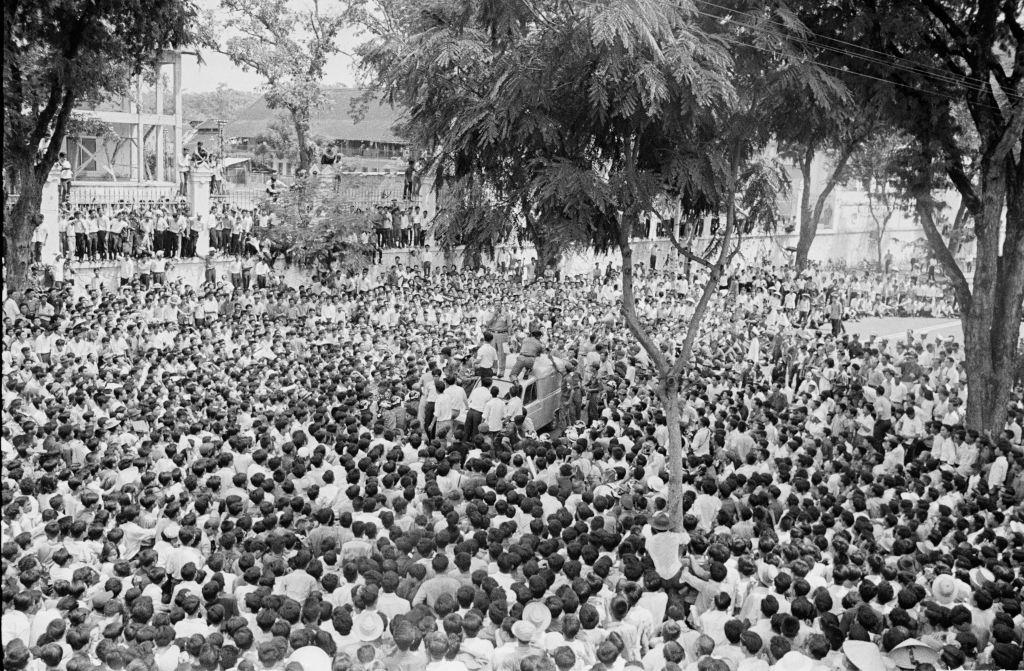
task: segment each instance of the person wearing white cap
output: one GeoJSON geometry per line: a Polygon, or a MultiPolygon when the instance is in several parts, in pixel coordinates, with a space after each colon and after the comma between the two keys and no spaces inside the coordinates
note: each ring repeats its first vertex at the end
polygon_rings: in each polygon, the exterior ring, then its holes
{"type": "Polygon", "coordinates": [[[773,671],[828,671],[826,666],[812,659],[803,653],[796,650],[791,650],[783,656],[771,667],[773,671]]]}
{"type": "Polygon", "coordinates": [[[301,665],[303,671],[315,671],[319,669],[327,670],[331,668],[332,658],[321,648],[314,645],[307,645],[293,651],[285,660],[287,664],[297,663],[301,665]]]}
{"type": "Polygon", "coordinates": [[[889,667],[878,646],[868,641],[848,640],[843,643],[842,651],[849,665],[856,671],[873,671],[885,669],[889,667]]]}
{"type": "Polygon", "coordinates": [[[538,632],[533,624],[524,620],[518,620],[512,626],[513,641],[508,642],[495,650],[492,667],[493,671],[519,671],[522,660],[535,655],[542,655],[543,651],[534,645],[533,641],[538,632]]]}

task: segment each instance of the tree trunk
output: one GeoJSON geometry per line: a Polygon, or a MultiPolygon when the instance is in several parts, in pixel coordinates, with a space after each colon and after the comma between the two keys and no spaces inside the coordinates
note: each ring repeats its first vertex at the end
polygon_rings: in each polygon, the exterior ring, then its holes
{"type": "Polygon", "coordinates": [[[796,251],[796,268],[799,273],[806,267],[810,248],[816,233],[817,224],[813,220],[813,213],[810,206],[811,190],[811,171],[815,150],[813,145],[808,147],[800,164],[802,180],[801,189],[799,235],[796,251]]]}
{"type": "Polygon", "coordinates": [[[19,170],[19,192],[18,197],[5,218],[3,229],[4,235],[4,250],[7,275],[6,280],[8,291],[13,292],[23,290],[29,282],[29,269],[32,262],[32,239],[38,220],[42,197],[42,185],[38,180],[32,165],[27,165],[19,170]]]}
{"type": "Polygon", "coordinates": [[[969,284],[938,230],[933,217],[934,202],[918,202],[918,212],[926,235],[947,276],[951,279],[960,309],[964,337],[968,392],[965,426],[997,437],[1005,423],[1013,373],[1017,363],[1024,291],[1024,168],[1014,168],[1009,157],[1005,162],[983,162],[979,196],[969,214],[974,219],[977,242],[973,287],[969,284]],[[1004,202],[1006,206],[1005,239],[1000,243],[1004,202]]]}
{"type": "MultiPolygon", "coordinates": [[[[996,437],[1005,425],[1013,372],[1012,365],[995,368],[997,358],[990,349],[991,335],[1002,326],[996,324],[991,313],[985,315],[972,314],[961,321],[964,331],[968,392],[965,426],[996,437]]],[[[1012,349],[1016,350],[1016,340],[1012,349]]]]}
{"type": "Polygon", "coordinates": [[[831,194],[842,178],[847,164],[863,137],[857,137],[846,144],[838,154],[836,163],[824,187],[815,200],[813,210],[810,206],[811,196],[811,177],[815,148],[813,144],[808,146],[800,166],[802,175],[801,210],[801,217],[796,256],[796,267],[799,272],[806,267],[810,250],[827,201],[831,194]]]}
{"type": "Polygon", "coordinates": [[[964,229],[969,216],[966,199],[962,198],[953,222],[949,237],[948,247],[951,253],[955,258],[962,246],[965,233],[964,229]]]}
{"type": "Polygon", "coordinates": [[[561,259],[561,255],[560,251],[543,239],[538,239],[534,244],[537,256],[535,260],[535,276],[538,280],[544,278],[547,269],[556,270],[561,259]]]}
{"type": "Polygon", "coordinates": [[[684,514],[682,502],[683,486],[683,471],[685,467],[683,459],[683,450],[679,403],[679,392],[678,387],[673,379],[662,379],[659,384],[658,397],[664,409],[668,430],[667,465],[669,475],[668,488],[668,505],[667,509],[673,531],[683,532],[683,518],[684,514]]]}
{"type": "Polygon", "coordinates": [[[296,142],[298,146],[298,156],[299,164],[298,169],[308,172],[311,163],[307,144],[308,140],[309,120],[309,115],[308,111],[296,110],[291,110],[291,114],[296,134],[296,142]]]}
{"type": "Polygon", "coordinates": [[[545,271],[549,269],[556,270],[561,258],[561,250],[549,239],[543,226],[539,225],[531,210],[528,202],[524,199],[521,203],[525,225],[526,236],[533,243],[536,254],[534,266],[535,272],[535,279],[543,279],[545,271]]]}
{"type": "Polygon", "coordinates": [[[977,254],[973,296],[970,313],[964,321],[966,364],[969,388],[967,408],[968,426],[999,436],[1005,425],[1015,369],[1019,364],[1019,349],[1022,319],[1024,315],[1024,160],[1015,162],[1011,151],[1005,161],[990,170],[996,173],[983,182],[981,218],[976,216],[977,254]],[[1000,246],[1001,222],[1005,194],[1005,233],[1000,246]]]}

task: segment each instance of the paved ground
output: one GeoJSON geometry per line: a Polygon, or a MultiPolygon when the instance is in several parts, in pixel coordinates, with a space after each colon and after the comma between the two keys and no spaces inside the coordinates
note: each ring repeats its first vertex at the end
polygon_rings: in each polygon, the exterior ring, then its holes
{"type": "Polygon", "coordinates": [[[926,335],[928,340],[933,340],[938,336],[946,337],[953,336],[962,343],[962,331],[959,319],[941,318],[937,319],[927,318],[904,318],[890,317],[888,318],[867,318],[847,323],[846,327],[849,332],[861,334],[862,338],[873,334],[890,339],[904,337],[908,329],[913,330],[915,336],[926,335]]]}

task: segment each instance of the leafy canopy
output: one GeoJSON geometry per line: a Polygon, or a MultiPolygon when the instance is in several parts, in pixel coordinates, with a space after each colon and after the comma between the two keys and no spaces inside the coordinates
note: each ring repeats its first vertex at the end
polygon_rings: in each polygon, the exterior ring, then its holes
{"type": "MultiPolygon", "coordinates": [[[[657,0],[537,1],[432,0],[417,14],[393,13],[405,18],[393,32],[385,31],[362,48],[363,63],[392,101],[409,109],[408,130],[414,143],[426,149],[434,182],[449,187],[447,209],[439,212],[442,229],[461,230],[468,242],[495,243],[524,226],[527,237],[563,248],[574,246],[616,247],[638,214],[653,211],[667,193],[688,213],[718,213],[741,185],[755,186],[747,200],[774,208],[776,188],[784,184],[777,171],[742,169],[768,141],[765,118],[781,112],[771,104],[777,91],[800,86],[822,99],[843,96],[843,86],[782,48],[790,29],[774,29],[769,37],[705,12],[688,1],[665,3],[657,0]],[[770,59],[754,40],[773,40],[776,55],[770,59]]],[[[772,218],[758,214],[752,220],[765,225],[772,218]]]]}
{"type": "Polygon", "coordinates": [[[368,264],[371,247],[367,242],[370,226],[368,213],[352,203],[345,193],[348,185],[374,178],[355,175],[343,175],[341,185],[314,175],[296,182],[292,188],[281,193],[276,200],[263,203],[271,216],[273,223],[264,233],[264,238],[271,248],[288,251],[296,262],[307,265],[337,261],[349,269],[362,268],[368,264]]]}
{"type": "Polygon", "coordinates": [[[266,80],[265,98],[270,109],[286,109],[297,117],[307,120],[311,110],[321,106],[325,100],[322,84],[328,59],[339,52],[338,35],[347,22],[344,12],[322,12],[319,0],[299,4],[285,0],[221,0],[224,22],[219,22],[210,14],[204,38],[207,43],[213,45],[224,53],[236,64],[259,74],[266,80]]]}

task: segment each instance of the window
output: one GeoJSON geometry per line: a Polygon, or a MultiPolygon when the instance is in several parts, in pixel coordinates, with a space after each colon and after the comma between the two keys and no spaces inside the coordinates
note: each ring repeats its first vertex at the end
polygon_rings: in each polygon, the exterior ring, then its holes
{"type": "Polygon", "coordinates": [[[97,139],[88,137],[80,137],[75,139],[74,166],[75,172],[95,172],[97,168],[95,157],[97,150],[97,139]]]}
{"type": "Polygon", "coordinates": [[[522,397],[523,406],[525,407],[537,400],[537,392],[536,381],[526,384],[523,390],[523,399],[522,397]]]}

